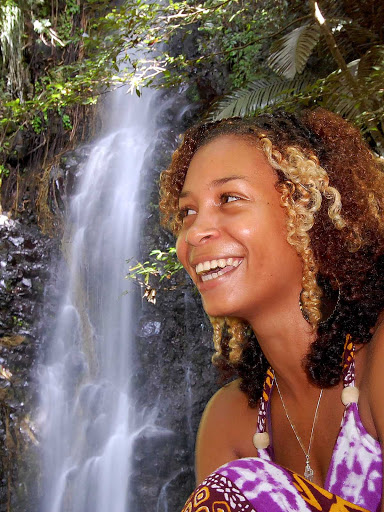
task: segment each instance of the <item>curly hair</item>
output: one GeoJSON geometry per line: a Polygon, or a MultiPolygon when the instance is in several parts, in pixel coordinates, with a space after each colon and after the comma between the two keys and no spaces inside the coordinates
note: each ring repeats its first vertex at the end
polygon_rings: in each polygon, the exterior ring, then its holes
{"type": "MultiPolygon", "coordinates": [[[[263,151],[276,174],[276,189],[281,193],[281,206],[287,211],[287,240],[296,250],[303,262],[301,301],[304,315],[317,334],[303,363],[309,377],[318,387],[330,387],[339,383],[341,376],[341,362],[345,336],[349,333],[357,344],[369,342],[379,313],[384,309],[384,174],[379,160],[364,142],[358,130],[338,116],[322,109],[296,115],[280,111],[246,119],[234,118],[198,125],[187,130],[180,146],[174,153],[170,167],[162,173],[160,181],[160,207],[163,222],[177,237],[182,221],[177,203],[191,160],[198,149],[220,136],[233,135],[249,140],[263,151]],[[328,319],[322,321],[324,305],[333,290],[338,290],[337,306],[328,319]]],[[[249,325],[238,318],[210,318],[214,332],[215,353],[212,360],[225,377],[236,375],[241,378],[241,389],[247,394],[250,406],[255,406],[261,394],[264,377],[268,364],[249,325]]]]}

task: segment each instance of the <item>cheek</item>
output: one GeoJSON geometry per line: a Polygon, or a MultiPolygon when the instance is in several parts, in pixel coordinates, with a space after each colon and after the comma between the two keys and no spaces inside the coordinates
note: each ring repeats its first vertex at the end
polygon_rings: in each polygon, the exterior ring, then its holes
{"type": "Polygon", "coordinates": [[[179,235],[176,241],[176,253],[179,260],[184,267],[186,267],[187,259],[187,247],[182,234],[180,235],[179,235]]]}
{"type": "Polygon", "coordinates": [[[284,259],[291,254],[297,256],[295,249],[287,242],[287,231],[285,215],[273,215],[274,211],[271,215],[258,215],[257,220],[238,227],[237,232],[238,237],[260,265],[272,266],[277,261],[280,265],[284,263],[284,259]]]}

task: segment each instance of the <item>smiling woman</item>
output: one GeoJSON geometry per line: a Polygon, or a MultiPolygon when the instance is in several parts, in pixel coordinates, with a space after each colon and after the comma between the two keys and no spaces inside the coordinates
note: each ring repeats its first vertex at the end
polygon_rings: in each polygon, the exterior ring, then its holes
{"type": "Polygon", "coordinates": [[[164,222],[177,236],[177,255],[198,288],[214,329],[215,354],[212,360],[226,376],[238,377],[212,397],[202,418],[196,447],[196,473],[199,486],[186,505],[185,510],[227,510],[381,510],[382,476],[382,440],[384,436],[384,382],[381,375],[384,362],[384,327],[380,322],[384,304],[384,176],[377,160],[362,140],[358,131],[337,116],[321,109],[296,116],[282,112],[246,120],[238,118],[200,125],[188,131],[169,168],[161,177],[161,206],[164,222]]]}

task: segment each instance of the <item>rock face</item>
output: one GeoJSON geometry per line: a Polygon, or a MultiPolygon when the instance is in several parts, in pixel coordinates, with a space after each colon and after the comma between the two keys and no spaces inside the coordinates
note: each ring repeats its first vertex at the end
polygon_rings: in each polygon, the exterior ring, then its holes
{"type": "MultiPolygon", "coordinates": [[[[14,221],[3,215],[0,219],[0,412],[0,457],[1,471],[0,494],[0,511],[28,512],[35,502],[34,489],[39,473],[37,456],[38,434],[31,418],[36,407],[37,389],[36,365],[38,348],[40,343],[41,321],[45,294],[48,293],[47,284],[54,267],[53,262],[58,252],[58,242],[42,235],[39,229],[28,220],[14,221]]],[[[46,311],[49,317],[49,306],[46,311]]]]}
{"type": "Polygon", "coordinates": [[[185,281],[182,275],[176,281],[177,290],[159,293],[156,305],[143,304],[137,327],[137,372],[135,376],[138,402],[156,411],[156,425],[160,428],[153,432],[145,432],[136,440],[134,448],[133,501],[132,510],[138,511],[179,512],[195,485],[194,474],[194,448],[196,434],[201,415],[206,403],[215,390],[215,374],[210,361],[212,350],[211,334],[198,297],[190,284],[185,281]]]}
{"type": "MultiPolygon", "coordinates": [[[[156,412],[156,431],[145,431],[136,440],[134,448],[134,466],[132,480],[131,510],[138,512],[144,511],[163,512],[180,512],[186,500],[195,487],[194,466],[194,449],[197,430],[204,407],[217,388],[217,374],[211,362],[213,351],[212,335],[210,323],[202,307],[199,295],[185,271],[181,271],[162,285],[159,284],[155,305],[144,299],[137,310],[136,343],[136,363],[135,386],[139,405],[156,412]]],[[[158,205],[158,174],[168,165],[179,134],[190,124],[193,111],[188,112],[179,123],[178,130],[165,130],[159,138],[154,152],[148,162],[149,174],[143,177],[143,196],[145,205],[143,213],[143,233],[140,243],[141,260],[145,261],[153,248],[167,249],[175,244],[173,236],[160,227],[158,205]]],[[[172,102],[169,111],[164,111],[157,123],[172,126],[175,112],[185,110],[185,106],[172,102]]]]}

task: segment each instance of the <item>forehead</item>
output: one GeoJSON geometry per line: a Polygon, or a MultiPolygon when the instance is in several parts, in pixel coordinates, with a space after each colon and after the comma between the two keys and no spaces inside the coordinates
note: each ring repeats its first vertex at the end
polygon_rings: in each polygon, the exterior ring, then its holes
{"type": "Polygon", "coordinates": [[[252,181],[271,181],[276,182],[276,175],[259,145],[257,140],[250,137],[229,134],[231,135],[221,135],[199,148],[191,160],[186,176],[183,188],[183,192],[193,186],[202,186],[207,185],[216,180],[230,176],[243,176],[252,181]]]}

